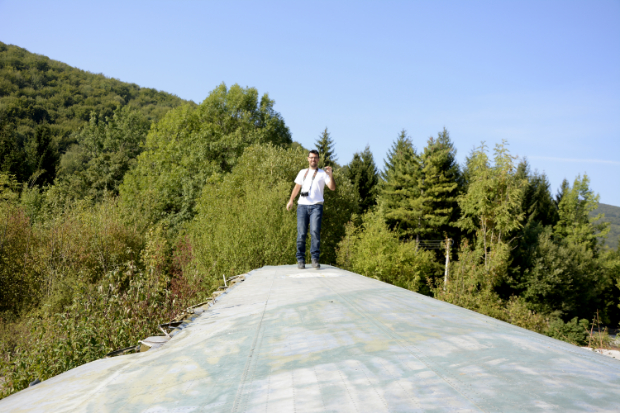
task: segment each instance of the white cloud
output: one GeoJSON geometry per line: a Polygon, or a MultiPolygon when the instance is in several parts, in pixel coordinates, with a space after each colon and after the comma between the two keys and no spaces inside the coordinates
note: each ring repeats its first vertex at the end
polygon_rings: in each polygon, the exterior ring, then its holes
{"type": "Polygon", "coordinates": [[[539,156],[529,156],[526,158],[531,159],[542,160],[562,162],[581,163],[587,163],[615,165],[620,165],[620,161],[605,160],[597,159],[588,159],[566,158],[553,157],[539,156]]]}

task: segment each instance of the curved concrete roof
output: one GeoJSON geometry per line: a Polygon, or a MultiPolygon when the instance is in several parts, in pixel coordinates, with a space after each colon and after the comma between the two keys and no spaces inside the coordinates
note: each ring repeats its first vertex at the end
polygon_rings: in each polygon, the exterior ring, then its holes
{"type": "Polygon", "coordinates": [[[217,302],[162,347],[147,352],[99,360],[74,369],[0,401],[0,411],[97,412],[448,412],[620,411],[620,362],[434,299],[336,268],[297,270],[294,266],[263,267],[247,275],[246,280],[220,296],[217,302]]]}

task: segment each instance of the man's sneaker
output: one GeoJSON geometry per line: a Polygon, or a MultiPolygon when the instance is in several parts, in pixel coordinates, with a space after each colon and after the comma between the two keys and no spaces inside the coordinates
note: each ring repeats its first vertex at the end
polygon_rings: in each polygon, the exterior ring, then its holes
{"type": "Polygon", "coordinates": [[[305,269],[305,262],[301,261],[298,261],[297,267],[299,268],[297,269],[305,269]]]}
{"type": "Polygon", "coordinates": [[[316,269],[319,269],[320,267],[319,261],[316,259],[312,259],[312,267],[316,269]]]}

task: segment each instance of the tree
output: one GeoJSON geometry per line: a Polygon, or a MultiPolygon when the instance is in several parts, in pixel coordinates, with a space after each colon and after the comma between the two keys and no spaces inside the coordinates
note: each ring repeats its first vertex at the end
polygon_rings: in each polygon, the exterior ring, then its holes
{"type": "Polygon", "coordinates": [[[454,230],[449,221],[456,219],[458,208],[456,198],[458,194],[460,175],[459,168],[455,158],[456,152],[445,128],[436,138],[430,137],[427,144],[420,156],[416,154],[410,139],[406,135],[406,131],[402,130],[388,154],[384,174],[385,180],[382,186],[382,198],[385,202],[384,209],[388,222],[392,221],[392,227],[407,228],[404,232],[409,236],[415,235],[418,240],[422,237],[441,238],[446,234],[453,236],[454,230]],[[395,225],[395,220],[400,222],[395,225]]]}
{"type": "Polygon", "coordinates": [[[524,216],[522,209],[523,195],[527,180],[517,176],[513,158],[509,153],[504,142],[495,146],[494,166],[490,163],[484,143],[473,153],[468,166],[470,180],[467,192],[458,198],[458,203],[462,214],[456,225],[463,230],[476,233],[478,243],[482,248],[485,266],[488,266],[491,248],[495,245],[507,244],[509,235],[521,227],[524,216]]]}
{"type": "Polygon", "coordinates": [[[136,167],[127,173],[120,189],[122,200],[128,209],[137,213],[151,223],[163,221],[169,224],[169,228],[174,229],[194,216],[194,205],[208,179],[215,173],[229,173],[246,147],[258,143],[270,143],[285,147],[292,143],[291,135],[281,116],[273,109],[274,101],[266,94],[259,98],[256,88],[243,88],[236,84],[229,88],[222,83],[197,107],[186,105],[168,112],[162,120],[153,125],[147,136],[144,151],[138,156],[136,167]]]}
{"type": "Polygon", "coordinates": [[[534,265],[533,258],[538,247],[539,235],[548,227],[553,227],[558,219],[557,207],[550,190],[550,186],[546,175],[531,172],[526,158],[518,164],[516,178],[528,180],[523,194],[522,209],[524,216],[523,226],[516,235],[516,245],[512,253],[511,278],[503,290],[504,299],[515,294],[521,294],[527,287],[527,281],[526,272],[532,269],[534,265]]]}
{"type": "Polygon", "coordinates": [[[56,174],[56,165],[58,158],[57,152],[53,142],[51,132],[48,125],[41,125],[36,127],[34,137],[27,142],[26,154],[31,173],[30,179],[35,183],[43,186],[52,182],[56,174]]]}
{"type": "Polygon", "coordinates": [[[20,182],[24,183],[36,177],[36,184],[45,185],[55,180],[53,165],[57,162],[49,162],[63,153],[73,144],[79,143],[77,134],[88,122],[93,111],[102,119],[111,118],[115,109],[120,106],[130,106],[145,116],[149,122],[156,121],[171,108],[184,103],[195,104],[183,100],[173,95],[108,78],[101,74],[93,74],[72,67],[44,56],[31,53],[22,48],[0,42],[0,158],[2,169],[15,175],[20,182]],[[51,144],[49,153],[45,155],[37,140],[49,138],[51,144]],[[46,164],[38,168],[42,155],[46,164]],[[39,158],[35,159],[37,150],[39,158]]]}
{"type": "Polygon", "coordinates": [[[456,229],[451,224],[458,216],[457,196],[459,192],[460,171],[456,159],[456,151],[449,137],[448,131],[444,128],[438,135],[437,139],[429,138],[421,157],[422,168],[420,178],[420,205],[422,209],[422,216],[420,223],[419,233],[433,239],[441,239],[445,234],[453,237],[456,229]]]}
{"type": "Polygon", "coordinates": [[[327,128],[319,135],[319,138],[315,144],[315,146],[320,155],[319,167],[330,166],[334,167],[337,166],[337,158],[335,154],[334,147],[334,143],[327,128]]]}
{"type": "Polygon", "coordinates": [[[387,154],[387,159],[383,161],[385,163],[383,171],[381,173],[381,178],[386,182],[390,172],[396,168],[396,164],[401,152],[409,151],[409,148],[413,147],[411,139],[407,134],[406,130],[402,129],[397,138],[390,149],[387,154]]]}
{"type": "Polygon", "coordinates": [[[604,267],[601,262],[587,246],[587,243],[578,243],[573,239],[553,239],[551,228],[547,227],[540,235],[531,257],[533,264],[531,268],[525,271],[526,288],[522,295],[528,304],[530,309],[543,314],[550,314],[554,313],[566,320],[576,317],[591,319],[597,309],[603,310],[604,304],[601,299],[601,292],[613,286],[611,280],[606,280],[604,267]]]}
{"type": "Polygon", "coordinates": [[[367,145],[364,151],[355,153],[351,162],[345,167],[346,175],[357,191],[359,195],[359,201],[360,213],[366,213],[372,206],[376,205],[377,186],[379,177],[372,153],[367,145]]]}
{"type": "Polygon", "coordinates": [[[362,225],[357,227],[352,223],[347,224],[347,233],[338,246],[338,262],[339,266],[366,276],[373,277],[385,282],[415,291],[423,294],[430,295],[429,282],[430,276],[436,272],[436,265],[433,261],[433,254],[429,251],[417,248],[415,242],[401,242],[398,234],[388,228],[382,216],[380,211],[374,210],[362,216],[362,225]]]}
{"type": "Polygon", "coordinates": [[[384,181],[381,186],[379,194],[379,199],[386,222],[392,230],[396,230],[400,237],[409,238],[420,235],[419,231],[420,223],[423,214],[420,202],[421,189],[419,185],[421,176],[420,158],[416,152],[410,139],[403,130],[397,139],[388,155],[384,171],[384,181]]]}
{"type": "Polygon", "coordinates": [[[20,146],[15,131],[15,126],[9,122],[0,109],[0,172],[10,174],[18,178],[18,180],[22,182],[26,180],[27,168],[24,150],[20,146]]]}
{"type": "Polygon", "coordinates": [[[69,198],[78,199],[89,196],[96,200],[101,200],[106,192],[114,195],[118,195],[119,187],[127,171],[131,168],[140,152],[150,125],[146,117],[139,112],[125,105],[116,109],[112,118],[101,119],[97,114],[93,112],[89,123],[79,134],[78,143],[70,148],[61,158],[59,176],[57,180],[57,190],[65,194],[69,198]]]}
{"type": "Polygon", "coordinates": [[[568,191],[570,189],[570,185],[567,179],[563,179],[563,180],[557,193],[556,192],[555,201],[555,202],[558,207],[563,197],[568,191]]]}
{"type": "Polygon", "coordinates": [[[584,244],[590,249],[597,253],[598,237],[604,237],[609,231],[609,223],[603,222],[599,222],[604,215],[600,214],[590,219],[590,213],[598,208],[599,195],[594,193],[589,187],[589,178],[585,174],[582,179],[579,175],[575,180],[572,187],[563,185],[563,194],[560,199],[558,207],[559,219],[554,229],[555,236],[577,244],[584,244]]]}

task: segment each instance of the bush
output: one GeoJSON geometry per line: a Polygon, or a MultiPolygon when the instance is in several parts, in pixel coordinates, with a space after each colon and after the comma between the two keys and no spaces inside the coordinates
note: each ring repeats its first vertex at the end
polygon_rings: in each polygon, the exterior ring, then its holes
{"type": "Polygon", "coordinates": [[[0,347],[3,357],[0,361],[0,373],[6,380],[0,393],[0,398],[25,388],[34,379],[44,380],[88,362],[101,358],[110,351],[136,345],[140,339],[159,334],[157,324],[169,321],[184,308],[196,301],[196,288],[191,288],[192,278],[176,276],[176,287],[183,284],[184,288],[165,289],[161,287],[161,277],[152,271],[139,272],[132,261],[123,266],[109,272],[96,284],[82,283],[73,283],[73,294],[70,302],[62,312],[54,313],[45,312],[27,318],[25,323],[3,325],[0,347]]]}
{"type": "Polygon", "coordinates": [[[548,330],[546,333],[550,337],[565,341],[580,346],[584,346],[588,343],[589,329],[589,322],[585,319],[580,320],[576,317],[566,323],[560,319],[556,319],[550,322],[548,330]]]}
{"type": "Polygon", "coordinates": [[[400,242],[397,233],[389,229],[383,220],[380,213],[375,211],[364,215],[362,225],[358,227],[352,221],[347,225],[345,236],[338,246],[337,261],[340,266],[354,272],[414,291],[430,295],[430,285],[433,275],[437,274],[438,267],[433,260],[433,254],[428,251],[417,249],[414,242],[400,242]]]}

